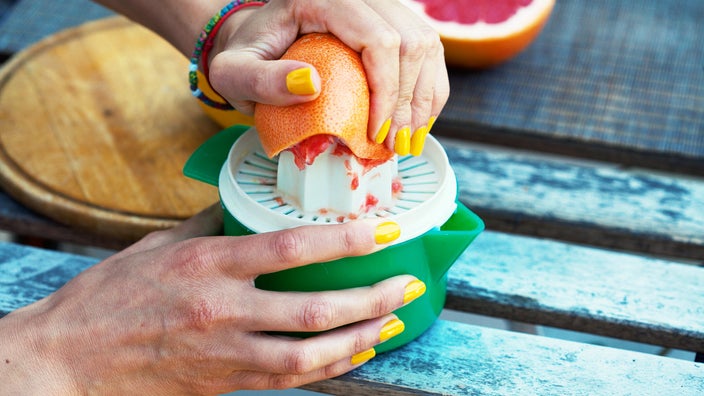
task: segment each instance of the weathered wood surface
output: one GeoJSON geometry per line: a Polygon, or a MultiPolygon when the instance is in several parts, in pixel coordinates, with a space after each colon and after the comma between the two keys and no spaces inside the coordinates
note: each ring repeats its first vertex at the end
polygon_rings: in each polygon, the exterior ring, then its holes
{"type": "Polygon", "coordinates": [[[35,248],[16,244],[0,242],[0,317],[16,309],[34,302],[46,296],[55,291],[80,272],[97,262],[97,259],[71,254],[35,248]]]}
{"type": "MultiPolygon", "coordinates": [[[[580,162],[530,153],[506,150],[447,139],[442,139],[459,183],[460,199],[484,219],[489,229],[558,239],[592,245],[701,260],[704,256],[704,180],[656,173],[651,171],[620,168],[609,164],[580,162]]],[[[40,233],[46,222],[35,217],[25,217],[22,223],[13,223],[12,211],[0,211],[0,226],[12,231],[17,224],[25,231],[35,229],[40,233]]],[[[5,200],[0,199],[0,206],[5,205],[5,200]]],[[[101,245],[109,245],[106,240],[101,245]]]]}
{"type": "Polygon", "coordinates": [[[531,323],[569,329],[680,349],[704,352],[704,268],[678,263],[552,241],[486,231],[478,237],[449,271],[447,308],[531,323]]]}
{"type": "MultiPolygon", "coordinates": [[[[418,339],[395,351],[378,356],[360,369],[341,377],[310,385],[309,389],[336,394],[355,395],[408,395],[537,394],[544,395],[595,394],[659,394],[698,395],[704,393],[704,365],[680,360],[548,338],[479,327],[440,320],[418,339]]],[[[0,242],[0,316],[50,293],[82,270],[94,264],[96,260],[91,258],[0,242]]]]}
{"type": "MultiPolygon", "coordinates": [[[[698,352],[704,351],[704,272],[704,268],[557,242],[484,231],[449,271],[447,308],[524,322],[563,328],[698,352]]],[[[6,243],[0,250],[0,315],[44,297],[95,260],[6,243]]]]}
{"type": "Polygon", "coordinates": [[[59,223],[29,209],[12,198],[0,189],[0,230],[5,230],[19,237],[32,237],[54,242],[66,242],[95,247],[110,249],[121,249],[129,245],[132,241],[112,238],[59,223]]]}
{"type": "Polygon", "coordinates": [[[358,369],[341,377],[309,385],[307,389],[334,394],[355,395],[591,395],[701,395],[704,390],[704,365],[668,358],[518,333],[479,327],[440,320],[418,339],[395,351],[378,356],[358,369]]]}
{"type": "Polygon", "coordinates": [[[704,179],[663,174],[641,169],[624,169],[612,164],[578,161],[562,157],[550,157],[533,153],[501,149],[446,139],[442,140],[458,179],[462,201],[485,220],[488,229],[552,238],[605,247],[701,260],[704,256],[704,179]]]}

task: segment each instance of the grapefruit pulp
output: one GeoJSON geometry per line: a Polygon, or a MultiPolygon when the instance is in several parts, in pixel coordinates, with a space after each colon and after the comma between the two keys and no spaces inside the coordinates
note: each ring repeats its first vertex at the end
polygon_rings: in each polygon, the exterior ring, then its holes
{"type": "Polygon", "coordinates": [[[514,57],[534,41],[546,23],[554,6],[555,0],[401,0],[405,4],[423,19],[437,30],[445,50],[445,58],[448,65],[482,69],[496,66],[514,57]]]}

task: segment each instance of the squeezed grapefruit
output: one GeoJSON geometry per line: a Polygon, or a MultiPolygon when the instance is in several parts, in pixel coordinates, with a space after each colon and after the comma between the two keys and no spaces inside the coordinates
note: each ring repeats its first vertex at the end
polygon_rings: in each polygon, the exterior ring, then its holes
{"type": "Polygon", "coordinates": [[[281,58],[307,62],[315,67],[321,79],[321,91],[319,96],[313,101],[287,106],[278,106],[260,103],[255,104],[254,121],[263,147],[267,155],[272,157],[284,150],[297,146],[298,150],[315,156],[318,139],[308,140],[314,136],[323,134],[334,136],[347,146],[356,157],[365,159],[388,160],[394,155],[385,145],[376,143],[367,137],[367,129],[370,101],[369,89],[360,54],[347,46],[333,35],[325,33],[311,33],[303,36],[294,42],[281,58]]]}
{"type": "Polygon", "coordinates": [[[445,49],[445,58],[448,65],[482,69],[492,67],[511,59],[533,42],[545,25],[554,6],[555,0],[401,0],[405,4],[423,19],[436,29],[445,49]]]}

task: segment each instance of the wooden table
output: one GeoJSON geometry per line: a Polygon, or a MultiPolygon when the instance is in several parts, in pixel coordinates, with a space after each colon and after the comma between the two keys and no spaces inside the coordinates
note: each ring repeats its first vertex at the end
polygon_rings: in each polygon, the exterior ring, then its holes
{"type": "MultiPolygon", "coordinates": [[[[704,10],[702,1],[648,2],[637,7],[625,2],[560,0],[542,36],[525,52],[503,67],[481,72],[451,69],[453,94],[433,133],[442,140],[459,181],[460,199],[486,221],[487,229],[450,270],[447,308],[538,325],[569,329],[694,352],[704,352],[704,291],[704,178],[704,75],[701,71],[704,32],[698,25],[704,10]]],[[[367,394],[384,391],[390,394],[500,394],[530,391],[542,394],[618,393],[697,394],[704,392],[704,366],[689,362],[442,321],[409,347],[379,357],[355,372],[307,388],[338,394],[367,394]]],[[[37,267],[36,278],[0,282],[0,312],[6,312],[58,288],[56,273],[66,279],[95,260],[52,252],[0,247],[37,267]]],[[[0,191],[0,228],[21,234],[119,248],[135,239],[63,224],[0,191]]]]}

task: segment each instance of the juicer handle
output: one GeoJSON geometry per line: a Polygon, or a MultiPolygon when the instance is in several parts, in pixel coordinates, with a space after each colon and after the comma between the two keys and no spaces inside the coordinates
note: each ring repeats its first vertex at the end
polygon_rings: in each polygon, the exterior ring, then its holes
{"type": "Polygon", "coordinates": [[[437,282],[443,277],[454,263],[480,233],[484,230],[485,226],[483,220],[464,205],[458,201],[456,210],[450,218],[439,230],[429,232],[423,236],[423,240],[426,250],[430,256],[430,268],[433,281],[437,282]]]}
{"type": "Polygon", "coordinates": [[[199,147],[194,152],[185,163],[183,170],[185,176],[216,186],[218,186],[219,175],[222,167],[226,161],[232,146],[239,137],[243,135],[251,127],[244,125],[234,125],[223,130],[214,135],[207,140],[199,147]]]}

